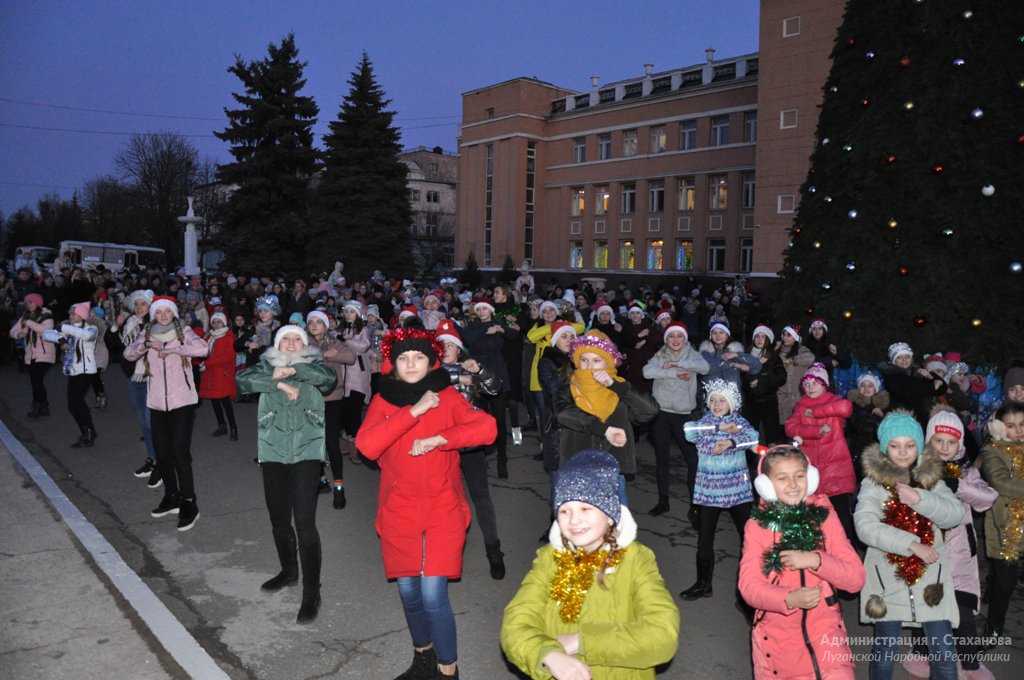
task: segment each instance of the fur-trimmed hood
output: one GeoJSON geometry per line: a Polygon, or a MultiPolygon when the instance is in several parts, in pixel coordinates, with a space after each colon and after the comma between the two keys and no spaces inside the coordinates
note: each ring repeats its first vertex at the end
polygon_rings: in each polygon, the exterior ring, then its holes
{"type": "Polygon", "coordinates": [[[926,445],[923,455],[912,469],[897,468],[883,453],[879,444],[875,443],[866,447],[861,457],[864,475],[881,486],[891,487],[898,483],[903,483],[929,490],[942,481],[944,470],[944,463],[930,446],[926,445]]]}
{"type": "Polygon", "coordinates": [[[313,346],[308,346],[296,352],[286,353],[274,347],[270,347],[261,355],[261,359],[273,367],[286,367],[298,364],[311,363],[318,360],[322,360],[322,355],[320,350],[313,346]]]}
{"type": "Polygon", "coordinates": [[[848,391],[846,398],[861,408],[878,408],[884,411],[890,406],[890,398],[887,391],[878,392],[870,398],[863,396],[858,389],[854,388],[848,391]]]}
{"type": "MultiPolygon", "coordinates": [[[[701,342],[699,349],[701,353],[715,354],[719,352],[711,340],[705,340],[701,342]]],[[[721,352],[744,353],[745,349],[739,341],[732,340],[721,352]]]]}
{"type": "MultiPolygon", "coordinates": [[[[623,548],[631,544],[636,539],[638,527],[632,515],[627,506],[621,505],[621,511],[620,520],[615,530],[616,542],[619,548],[623,548]]],[[[548,536],[550,544],[554,550],[564,550],[561,533],[557,519],[552,524],[548,536]]]]}

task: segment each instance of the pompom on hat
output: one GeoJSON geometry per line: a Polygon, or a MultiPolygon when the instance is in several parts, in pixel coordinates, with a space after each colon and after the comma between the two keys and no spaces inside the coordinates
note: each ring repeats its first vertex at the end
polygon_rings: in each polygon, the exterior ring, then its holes
{"type": "Polygon", "coordinates": [[[684,337],[684,341],[688,341],[688,329],[684,323],[680,322],[673,322],[665,327],[662,340],[667,341],[669,334],[673,332],[682,332],[684,337]]]}
{"type": "Polygon", "coordinates": [[[611,454],[596,450],[585,450],[577,453],[560,465],[554,486],[554,492],[552,498],[552,510],[557,515],[559,508],[564,504],[571,501],[579,501],[596,507],[616,523],[621,519],[622,504],[618,493],[620,473],[619,464],[611,454]]]}
{"type": "Polygon", "coordinates": [[[444,319],[439,322],[435,332],[435,337],[437,341],[443,344],[449,341],[460,349],[465,349],[461,336],[455,323],[448,319],[444,319]]]}
{"type": "Polygon", "coordinates": [[[286,335],[293,334],[299,336],[304,346],[308,346],[309,340],[307,332],[299,326],[288,324],[280,327],[275,334],[274,339],[274,349],[280,349],[280,343],[286,335]]]}
{"type": "Polygon", "coordinates": [[[570,351],[574,365],[578,366],[581,356],[585,353],[594,353],[601,357],[609,367],[618,367],[623,362],[623,356],[613,342],[602,332],[595,330],[591,330],[584,334],[574,339],[570,351]]]}
{"type": "Polygon", "coordinates": [[[941,405],[933,409],[925,430],[925,441],[930,441],[935,434],[946,434],[954,436],[959,442],[958,458],[965,453],[964,432],[964,426],[959,416],[948,406],[941,405]]]}
{"type": "Polygon", "coordinates": [[[890,363],[895,363],[896,358],[904,354],[913,356],[913,351],[909,344],[902,342],[897,342],[890,345],[887,353],[890,363]]]}
{"type": "Polygon", "coordinates": [[[771,328],[763,324],[762,324],[755,327],[751,337],[755,337],[759,333],[763,334],[767,337],[769,345],[775,342],[775,335],[771,328]]]}
{"type": "Polygon", "coordinates": [[[149,315],[151,319],[156,319],[155,315],[158,310],[162,308],[170,310],[175,318],[178,318],[179,314],[176,299],[170,296],[155,296],[150,304],[149,315]]]}
{"type": "Polygon", "coordinates": [[[561,335],[571,334],[574,338],[576,335],[576,331],[573,325],[567,322],[561,321],[557,321],[551,325],[551,337],[549,343],[553,348],[561,335]]]}
{"type": "Polygon", "coordinates": [[[826,388],[829,388],[829,373],[824,364],[815,362],[805,372],[800,381],[801,388],[806,383],[810,381],[816,381],[826,388]]]}
{"type": "Polygon", "coordinates": [[[878,426],[877,434],[882,453],[887,457],[887,448],[889,443],[893,438],[903,436],[910,437],[916,442],[918,450],[918,460],[919,462],[924,451],[924,436],[922,428],[913,415],[906,411],[900,410],[895,410],[886,415],[878,426]]]}
{"type": "Polygon", "coordinates": [[[708,382],[705,387],[706,393],[706,405],[710,408],[711,397],[716,394],[724,396],[730,407],[731,413],[736,413],[740,408],[742,404],[742,398],[739,390],[736,384],[728,380],[716,379],[708,382]]]}

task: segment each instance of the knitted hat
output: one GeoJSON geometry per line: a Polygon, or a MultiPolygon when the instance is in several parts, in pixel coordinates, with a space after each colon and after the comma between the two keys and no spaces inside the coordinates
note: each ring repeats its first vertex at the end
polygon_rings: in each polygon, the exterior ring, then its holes
{"type": "Polygon", "coordinates": [[[1007,370],[1003,379],[1002,386],[1005,394],[1011,387],[1019,385],[1024,385],[1024,367],[1020,366],[1014,366],[1007,370]]]}
{"type": "Polygon", "coordinates": [[[233,284],[238,282],[237,278],[233,275],[229,274],[226,278],[226,283],[229,285],[233,284]]]}
{"type": "Polygon", "coordinates": [[[787,325],[783,327],[783,334],[787,333],[795,339],[797,343],[802,343],[801,328],[799,325],[787,325]]]}
{"type": "Polygon", "coordinates": [[[829,372],[823,364],[816,362],[807,369],[800,381],[802,387],[807,381],[816,381],[826,388],[829,386],[829,372]]]}
{"type": "Polygon", "coordinates": [[[304,329],[299,326],[289,324],[280,327],[275,334],[274,339],[274,345],[275,349],[280,349],[280,344],[286,334],[294,334],[299,336],[304,346],[308,346],[309,342],[308,335],[304,329]]]}
{"type": "Polygon", "coordinates": [[[441,343],[450,342],[461,349],[465,349],[457,325],[449,319],[442,319],[439,323],[435,332],[436,339],[441,343]]]}
{"type": "Polygon", "coordinates": [[[35,306],[40,307],[44,306],[44,301],[41,295],[37,293],[30,293],[24,296],[24,302],[28,303],[29,302],[33,303],[35,306]]]}
{"type": "Polygon", "coordinates": [[[129,296],[127,300],[128,308],[134,310],[135,303],[139,300],[144,300],[147,306],[151,305],[155,295],[153,291],[148,289],[134,290],[129,296]]]}
{"type": "Polygon", "coordinates": [[[354,310],[362,318],[364,314],[363,304],[358,300],[351,299],[345,302],[345,303],[342,309],[345,310],[350,308],[354,310]]]}
{"type": "Polygon", "coordinates": [[[400,328],[385,335],[381,342],[381,355],[383,360],[381,370],[384,375],[392,372],[393,368],[392,358],[409,351],[419,351],[427,356],[431,366],[436,366],[439,356],[443,355],[443,344],[437,340],[434,333],[422,329],[400,328]]]}
{"type": "Polygon", "coordinates": [[[596,450],[585,450],[577,453],[561,464],[556,478],[552,500],[552,508],[556,515],[559,508],[566,502],[577,501],[589,504],[599,509],[616,523],[620,521],[622,504],[618,493],[620,472],[619,464],[611,454],[596,450]]]}
{"type": "Polygon", "coordinates": [[[924,366],[926,370],[931,371],[940,370],[944,372],[947,368],[943,355],[940,353],[935,353],[927,356],[924,359],[925,363],[924,366]]]}
{"type": "Polygon", "coordinates": [[[302,316],[301,312],[293,312],[289,317],[288,321],[289,325],[294,325],[304,329],[305,327],[305,321],[302,316]]]}
{"type": "Polygon", "coordinates": [[[857,377],[856,384],[859,387],[863,382],[868,381],[874,385],[876,392],[882,391],[882,387],[881,382],[878,377],[870,373],[864,373],[857,377]]]}
{"type": "Polygon", "coordinates": [[[379,308],[377,304],[369,304],[366,309],[366,316],[368,317],[372,316],[379,319],[380,315],[379,308]]]}
{"type": "Polygon", "coordinates": [[[623,356],[613,342],[602,332],[595,330],[590,330],[582,336],[575,338],[572,343],[570,352],[574,364],[578,366],[583,353],[594,353],[601,357],[608,366],[619,366],[622,362],[623,356]]]}
{"type": "Polygon", "coordinates": [[[809,327],[810,330],[812,330],[819,327],[823,329],[824,333],[828,333],[828,327],[826,322],[822,318],[817,318],[812,321],[809,327]]]}
{"type": "Polygon", "coordinates": [[[213,306],[217,306],[222,304],[222,299],[218,296],[214,296],[209,299],[209,304],[213,306]]]}
{"type": "Polygon", "coordinates": [[[724,396],[729,404],[731,413],[736,413],[742,405],[742,398],[739,390],[735,383],[731,381],[719,379],[715,379],[708,382],[705,387],[706,393],[706,405],[710,407],[711,397],[716,394],[724,396]]]}
{"type": "Polygon", "coordinates": [[[330,329],[330,325],[329,318],[326,313],[320,310],[312,310],[307,316],[305,321],[308,328],[310,320],[315,319],[319,320],[324,325],[325,329],[330,329]]]}
{"type": "Polygon", "coordinates": [[[423,303],[425,304],[428,300],[432,299],[439,304],[441,303],[441,297],[436,291],[432,291],[428,293],[423,297],[423,303]]]}
{"type": "Polygon", "coordinates": [[[752,334],[752,338],[761,333],[765,335],[768,339],[768,343],[770,344],[774,343],[775,339],[774,333],[771,328],[762,324],[755,327],[752,334]]]}
{"type": "Polygon", "coordinates": [[[546,300],[540,304],[539,308],[539,312],[543,313],[545,309],[549,308],[553,310],[558,315],[558,307],[556,303],[550,300],[546,300]]]}
{"type": "Polygon", "coordinates": [[[924,452],[924,437],[922,429],[919,423],[908,411],[896,410],[886,415],[878,427],[877,434],[883,455],[886,455],[888,444],[895,437],[904,436],[914,438],[918,448],[918,461],[924,452]]]}
{"type": "Polygon", "coordinates": [[[217,312],[210,316],[211,328],[213,321],[220,319],[219,320],[223,323],[225,327],[228,327],[228,321],[226,315],[222,312],[217,312]]]}
{"type": "Polygon", "coordinates": [[[576,331],[573,325],[567,322],[561,321],[557,321],[551,325],[551,331],[550,346],[554,347],[559,337],[566,334],[571,334],[574,338],[576,335],[576,331]]]}
{"type": "Polygon", "coordinates": [[[888,356],[890,363],[894,363],[897,357],[905,354],[913,356],[913,350],[907,343],[901,342],[897,342],[890,345],[888,349],[888,356]]]}
{"type": "Polygon", "coordinates": [[[170,310],[175,318],[178,318],[178,307],[175,298],[168,296],[155,296],[152,300],[149,311],[149,315],[151,319],[155,319],[155,312],[163,307],[170,310]]]}
{"type": "Polygon", "coordinates": [[[729,328],[725,323],[721,322],[715,322],[710,326],[709,331],[709,336],[714,330],[718,329],[723,330],[726,334],[731,336],[731,332],[729,328]]]}
{"type": "Polygon", "coordinates": [[[925,432],[925,441],[930,441],[934,434],[948,434],[953,436],[959,441],[959,449],[958,456],[965,454],[964,433],[963,424],[959,416],[948,405],[934,409],[927,424],[925,432]]]}
{"type": "Polygon", "coordinates": [[[272,294],[261,297],[256,300],[256,308],[257,312],[265,309],[275,316],[281,313],[280,304],[277,296],[272,294]]]}
{"type": "Polygon", "coordinates": [[[668,335],[673,332],[682,332],[684,337],[684,341],[688,341],[688,330],[685,324],[681,322],[674,322],[665,327],[662,340],[667,341],[668,335]]]}

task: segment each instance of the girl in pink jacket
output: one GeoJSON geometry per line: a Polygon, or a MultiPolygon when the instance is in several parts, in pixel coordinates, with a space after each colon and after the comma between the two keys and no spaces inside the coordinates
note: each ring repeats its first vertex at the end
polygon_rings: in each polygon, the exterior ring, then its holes
{"type": "Polygon", "coordinates": [[[827,495],[848,537],[852,539],[856,535],[853,526],[850,498],[856,490],[856,480],[851,456],[844,437],[844,421],[851,416],[853,407],[851,402],[829,391],[829,370],[823,365],[815,362],[805,373],[800,382],[800,387],[804,395],[795,405],[792,413],[785,422],[785,432],[803,451],[812,465],[820,471],[820,492],[827,495]]]}
{"type": "Polygon", "coordinates": [[[32,389],[33,404],[27,415],[31,418],[50,415],[48,399],[44,383],[45,376],[56,360],[56,349],[53,343],[44,341],[43,333],[54,328],[54,322],[49,310],[44,306],[42,296],[36,293],[31,293],[24,296],[25,314],[10,328],[10,337],[14,339],[23,339],[25,343],[25,362],[32,389]]]}
{"type": "Polygon", "coordinates": [[[757,610],[752,631],[752,661],[755,680],[773,678],[834,680],[854,678],[854,665],[836,592],[840,589],[855,592],[863,587],[866,573],[859,557],[851,545],[827,497],[816,493],[820,474],[799,448],[782,445],[773,447],[762,457],[754,484],[762,500],[758,508],[753,511],[745,529],[739,576],[739,590],[746,601],[757,610]]]}
{"type": "Polygon", "coordinates": [[[124,358],[130,361],[143,360],[148,385],[147,404],[150,410],[153,443],[156,455],[156,463],[165,486],[165,494],[160,504],[150,513],[154,518],[172,514],[178,515],[178,531],[186,531],[192,528],[199,517],[195,494],[190,447],[198,395],[190,358],[206,358],[209,346],[187,326],[179,321],[175,299],[159,295],[152,302],[149,313],[151,320],[124,351],[124,358]]]}

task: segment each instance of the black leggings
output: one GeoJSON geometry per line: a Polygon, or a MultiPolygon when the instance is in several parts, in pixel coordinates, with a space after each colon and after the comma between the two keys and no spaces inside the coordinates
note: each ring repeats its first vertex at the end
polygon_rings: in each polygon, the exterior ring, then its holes
{"type": "Polygon", "coordinates": [[[848,538],[852,545],[857,546],[860,542],[855,529],[850,505],[851,493],[829,496],[829,500],[835,510],[836,516],[840,521],[848,538]]]}
{"type": "Polygon", "coordinates": [[[44,405],[48,405],[47,393],[44,382],[45,375],[54,364],[45,362],[34,361],[28,365],[28,371],[32,392],[32,399],[34,403],[39,403],[44,405]]]}
{"type": "Polygon", "coordinates": [[[342,430],[343,400],[334,400],[325,402],[325,447],[334,480],[343,481],[343,457],[340,446],[340,439],[342,430]]]}
{"type": "Polygon", "coordinates": [[[497,435],[494,443],[499,457],[504,460],[507,456],[507,422],[505,414],[508,407],[508,393],[504,392],[488,398],[487,403],[489,413],[495,418],[497,425],[497,435]]]}
{"type": "Polygon", "coordinates": [[[476,511],[477,520],[484,538],[485,544],[495,544],[499,542],[496,519],[496,512],[489,491],[489,485],[484,447],[479,447],[466,451],[460,451],[460,466],[466,486],[476,511]]]}
{"type": "Polygon", "coordinates": [[[98,397],[105,394],[105,387],[102,379],[101,370],[96,370],[98,371],[91,376],[91,386],[95,395],[98,397]]]}
{"type": "Polygon", "coordinates": [[[341,421],[341,427],[349,438],[354,438],[358,430],[362,423],[362,413],[365,396],[363,392],[353,391],[349,395],[344,397],[340,402],[342,404],[341,421]]]}
{"type": "Polygon", "coordinates": [[[989,592],[989,607],[987,620],[988,626],[1001,634],[1005,634],[1005,621],[1009,605],[1017,584],[1019,569],[1019,561],[1015,560],[989,559],[991,573],[990,577],[991,581],[989,592]]]}
{"type": "Polygon", "coordinates": [[[763,437],[762,441],[768,445],[781,444],[787,441],[784,430],[779,421],[778,414],[778,400],[776,395],[766,401],[750,401],[744,404],[743,414],[753,428],[759,432],[763,437]]]}
{"type": "Polygon", "coordinates": [[[224,425],[226,420],[232,431],[237,429],[232,403],[232,399],[228,397],[210,399],[215,417],[219,425],[224,425]]]}
{"type": "Polygon", "coordinates": [[[316,525],[316,515],[318,492],[317,486],[320,475],[320,460],[304,460],[291,464],[268,462],[261,463],[265,500],[276,542],[290,541],[297,531],[303,588],[317,588],[319,584],[322,554],[320,538],[316,525]],[[291,523],[294,516],[295,530],[291,523]]]}
{"type": "Polygon", "coordinates": [[[67,386],[67,395],[68,409],[80,429],[94,428],[90,410],[84,399],[92,383],[93,374],[80,374],[69,376],[67,386]]]}
{"type": "Polygon", "coordinates": [[[655,452],[657,487],[659,497],[668,497],[670,490],[671,443],[673,439],[679,447],[687,467],[687,486],[690,500],[693,496],[698,456],[696,446],[685,439],[682,429],[685,423],[695,418],[690,414],[680,414],[664,411],[660,411],[651,428],[651,435],[655,452]]]}
{"type": "Polygon", "coordinates": [[[724,510],[728,512],[738,532],[741,547],[743,543],[744,527],[753,505],[749,502],[737,505],[730,508],[723,508],[708,506],[701,506],[700,523],[697,553],[698,559],[714,560],[714,540],[720,513],[724,510]]]}
{"type": "Polygon", "coordinates": [[[150,409],[152,435],[157,467],[165,484],[165,494],[170,495],[180,495],[182,499],[195,500],[195,494],[191,452],[191,443],[195,412],[195,405],[187,405],[168,411],[150,409]]]}

